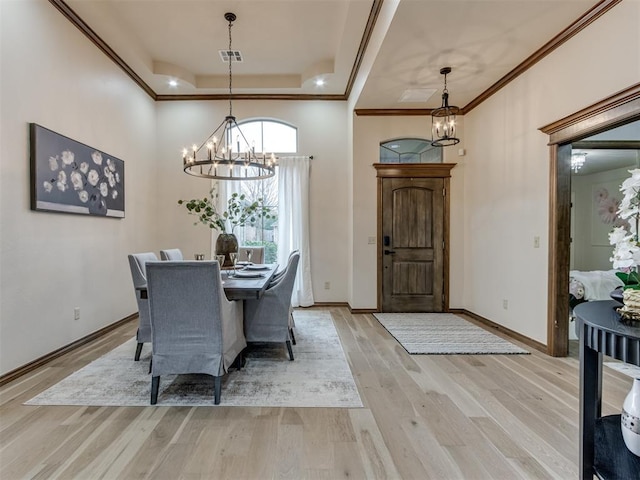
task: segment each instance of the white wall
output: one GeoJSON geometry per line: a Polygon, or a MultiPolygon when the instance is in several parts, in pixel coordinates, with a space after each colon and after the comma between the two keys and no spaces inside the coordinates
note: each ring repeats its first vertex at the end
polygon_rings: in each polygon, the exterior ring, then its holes
{"type": "Polygon", "coordinates": [[[629,169],[636,168],[632,166],[586,175],[572,175],[571,182],[575,200],[572,205],[574,217],[571,247],[574,261],[572,269],[581,271],[602,270],[610,270],[612,266],[610,259],[613,248],[609,243],[608,233],[613,229],[613,225],[604,223],[599,212],[598,202],[594,198],[595,191],[605,188],[608,194],[607,200],[615,198],[619,201],[623,198],[619,188],[625,179],[629,177],[629,169]]]}
{"type": "MultiPolygon", "coordinates": [[[[431,138],[431,125],[429,117],[415,116],[356,116],[354,120],[353,189],[353,257],[352,270],[353,282],[352,295],[348,302],[354,309],[372,309],[377,307],[377,266],[376,245],[368,245],[368,237],[377,235],[377,185],[376,170],[372,165],[379,162],[379,153],[380,143],[392,139],[404,137],[431,138]]],[[[450,203],[451,207],[450,246],[450,308],[463,308],[463,286],[462,275],[464,260],[463,237],[463,209],[465,201],[464,180],[466,157],[458,156],[458,149],[464,149],[466,145],[462,143],[444,149],[444,162],[457,164],[451,171],[451,180],[450,203]]],[[[464,140],[464,120],[458,117],[458,132],[464,140]]]]}
{"type": "MultiPolygon", "coordinates": [[[[239,121],[256,118],[269,118],[281,120],[298,128],[298,149],[300,155],[311,155],[310,203],[311,267],[314,298],[316,302],[346,302],[348,287],[348,192],[347,115],[345,102],[315,101],[233,101],[233,113],[239,121]],[[324,289],[325,281],[330,283],[330,290],[324,289]]],[[[177,205],[177,200],[205,196],[210,188],[210,181],[183,173],[181,151],[183,147],[202,142],[217,126],[228,113],[228,101],[183,101],[179,102],[161,102],[157,103],[158,127],[158,188],[157,209],[162,212],[162,220],[159,225],[159,240],[163,245],[181,248],[188,257],[197,252],[210,252],[210,230],[202,225],[193,226],[193,217],[188,215],[185,208],[177,205]]]]}
{"type": "Polygon", "coordinates": [[[126,254],[154,248],[155,175],[152,167],[155,151],[155,113],[153,101],[50,4],[44,0],[1,0],[0,5],[1,54],[0,119],[1,123],[0,234],[0,374],[5,373],[137,311],[126,254]],[[28,124],[34,122],[121,159],[125,162],[126,219],[119,219],[30,211],[29,149],[28,124]],[[74,322],[74,307],[80,307],[81,319],[74,322]]]}
{"type": "Polygon", "coordinates": [[[625,0],[550,55],[465,116],[466,168],[464,229],[465,235],[464,300],[465,308],[545,344],[547,339],[547,328],[549,154],[548,137],[537,129],[579,110],[638,82],[640,75],[640,2],[625,0]],[[533,248],[534,236],[541,236],[541,248],[533,248]],[[504,299],[508,300],[508,310],[503,309],[504,299]]]}

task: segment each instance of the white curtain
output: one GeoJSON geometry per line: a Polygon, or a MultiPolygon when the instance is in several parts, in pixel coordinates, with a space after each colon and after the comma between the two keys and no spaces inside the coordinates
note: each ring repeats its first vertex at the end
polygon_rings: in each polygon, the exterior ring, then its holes
{"type": "Polygon", "coordinates": [[[278,208],[278,262],[281,267],[286,266],[290,252],[296,249],[300,251],[300,259],[291,302],[294,307],[302,306],[306,307],[314,304],[312,289],[310,258],[309,231],[309,179],[310,159],[306,157],[281,157],[278,161],[279,174],[278,193],[279,197],[278,208]]]}

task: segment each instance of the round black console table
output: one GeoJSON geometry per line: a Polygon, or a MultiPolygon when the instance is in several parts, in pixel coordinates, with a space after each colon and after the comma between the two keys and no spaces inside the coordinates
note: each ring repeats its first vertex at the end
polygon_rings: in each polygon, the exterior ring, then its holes
{"type": "Polygon", "coordinates": [[[601,417],[602,383],[602,356],[606,355],[640,367],[640,323],[622,322],[616,309],[622,305],[615,301],[595,301],[581,304],[575,307],[574,311],[579,323],[580,337],[579,341],[580,349],[580,478],[592,480],[594,474],[600,479],[623,479],[638,480],[640,476],[640,459],[629,451],[623,441],[620,424],[620,415],[601,417]]]}

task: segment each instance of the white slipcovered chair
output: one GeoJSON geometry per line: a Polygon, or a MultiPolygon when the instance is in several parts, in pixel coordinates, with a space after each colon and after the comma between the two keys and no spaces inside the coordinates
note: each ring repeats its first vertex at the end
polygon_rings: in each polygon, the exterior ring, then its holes
{"type": "Polygon", "coordinates": [[[129,262],[139,314],[139,322],[136,336],[137,344],[134,360],[138,362],[144,342],[145,343],[151,342],[151,326],[149,316],[149,309],[147,295],[147,289],[146,266],[147,262],[158,261],[157,256],[152,252],[146,252],[127,255],[129,262]]]}
{"type": "Polygon", "coordinates": [[[180,261],[184,259],[182,253],[180,249],[166,249],[160,251],[161,260],[166,261],[180,261]]]}
{"type": "Polygon", "coordinates": [[[244,323],[245,331],[246,342],[286,342],[290,360],[294,360],[291,344],[294,341],[290,316],[291,299],[300,255],[296,251],[290,257],[282,278],[274,285],[268,287],[261,298],[256,300],[245,300],[245,319],[244,323]]]}
{"type": "Polygon", "coordinates": [[[264,252],[265,250],[263,246],[240,246],[238,249],[238,261],[248,261],[248,252],[251,251],[251,262],[256,264],[260,264],[264,263],[264,252]]]}
{"type": "Polygon", "coordinates": [[[207,374],[214,377],[214,403],[219,405],[221,393],[221,378],[235,361],[238,366],[242,365],[242,352],[247,345],[243,333],[242,303],[227,300],[223,289],[218,261],[165,261],[147,264],[147,272],[152,340],[152,365],[151,404],[157,403],[161,375],[178,374],[207,374]]]}

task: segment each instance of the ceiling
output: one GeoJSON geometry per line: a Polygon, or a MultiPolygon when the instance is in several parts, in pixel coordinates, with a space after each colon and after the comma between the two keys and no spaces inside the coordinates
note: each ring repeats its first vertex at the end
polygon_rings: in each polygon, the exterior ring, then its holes
{"type": "Polygon", "coordinates": [[[572,172],[572,175],[589,175],[621,168],[631,169],[640,168],[640,134],[640,121],[635,121],[590,137],[583,139],[586,143],[601,144],[596,148],[581,148],[579,142],[572,146],[572,153],[580,152],[586,154],[585,163],[578,172],[572,172]],[[617,148],[611,148],[611,143],[618,143],[617,148]],[[625,143],[628,148],[623,149],[625,143]]]}
{"type": "Polygon", "coordinates": [[[228,24],[223,15],[229,10],[238,16],[232,28],[232,49],[242,52],[243,63],[233,62],[233,94],[250,98],[312,98],[345,99],[349,95],[357,95],[356,109],[419,109],[440,107],[443,82],[440,67],[450,66],[454,69],[447,79],[451,103],[462,107],[470,103],[599,2],[592,0],[468,0],[281,0],[49,0],[79,24],[85,23],[99,43],[103,42],[151,95],[206,98],[227,94],[229,86],[228,64],[222,61],[218,52],[228,48],[228,24]],[[408,89],[413,101],[399,102],[408,89]],[[317,86],[316,79],[324,79],[325,85],[317,86]],[[169,80],[177,80],[177,86],[169,86],[169,80]]]}

